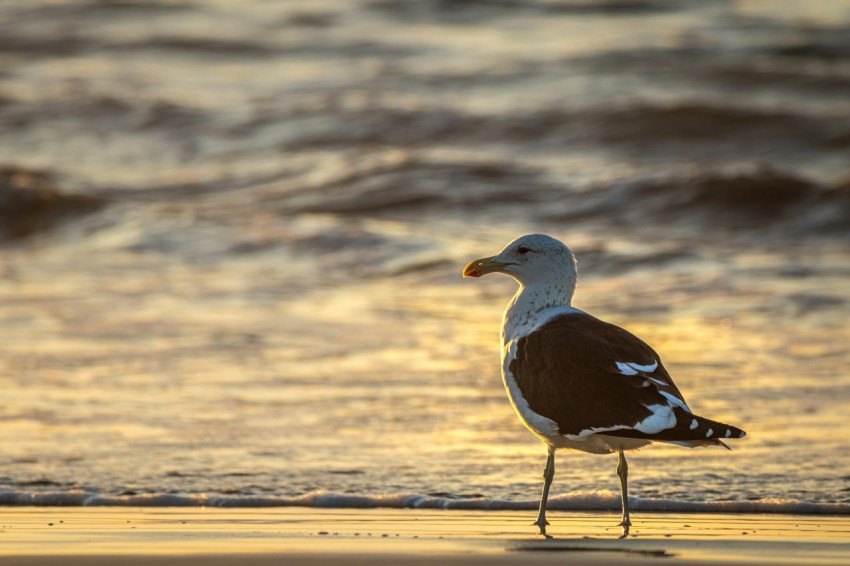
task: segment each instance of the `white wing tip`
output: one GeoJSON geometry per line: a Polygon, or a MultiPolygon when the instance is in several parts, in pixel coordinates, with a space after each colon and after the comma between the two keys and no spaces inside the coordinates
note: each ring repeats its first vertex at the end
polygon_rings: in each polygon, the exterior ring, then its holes
{"type": "Polygon", "coordinates": [[[635,375],[640,372],[645,373],[653,373],[658,367],[658,362],[656,359],[652,364],[642,365],[635,362],[615,362],[616,365],[620,373],[624,375],[635,375]]]}

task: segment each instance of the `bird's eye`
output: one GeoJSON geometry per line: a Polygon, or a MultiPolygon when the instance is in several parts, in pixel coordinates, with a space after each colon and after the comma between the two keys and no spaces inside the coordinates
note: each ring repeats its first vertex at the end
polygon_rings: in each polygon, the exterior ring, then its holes
{"type": "Polygon", "coordinates": [[[528,253],[530,250],[529,248],[522,246],[523,247],[519,247],[517,250],[518,253],[523,255],[528,253]]]}

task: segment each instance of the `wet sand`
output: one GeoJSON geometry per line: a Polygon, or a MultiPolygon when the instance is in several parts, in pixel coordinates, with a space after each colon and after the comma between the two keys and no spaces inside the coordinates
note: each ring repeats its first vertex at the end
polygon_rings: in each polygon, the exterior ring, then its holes
{"type": "Polygon", "coordinates": [[[844,564],[850,554],[850,521],[845,517],[785,515],[644,514],[635,517],[634,537],[619,541],[614,513],[552,513],[550,531],[555,537],[547,540],[534,536],[529,513],[483,511],[363,510],[294,508],[264,509],[96,508],[4,508],[0,514],[0,554],[4,566],[76,564],[240,564],[244,566],[278,563],[295,564],[532,564],[568,561],[572,564],[641,564],[681,562],[691,564],[775,564],[779,563],[844,564]]]}

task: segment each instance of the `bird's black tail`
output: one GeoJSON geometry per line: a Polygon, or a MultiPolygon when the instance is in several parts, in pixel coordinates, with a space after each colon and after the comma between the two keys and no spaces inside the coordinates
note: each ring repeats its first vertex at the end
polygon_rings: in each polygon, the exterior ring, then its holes
{"type": "Polygon", "coordinates": [[[746,432],[739,428],[695,415],[677,407],[674,411],[676,422],[675,426],[653,434],[647,434],[637,430],[631,429],[604,432],[605,435],[633,438],[638,438],[669,442],[679,443],[691,446],[709,445],[714,444],[730,448],[722,441],[728,439],[738,439],[746,436],[746,432]]]}

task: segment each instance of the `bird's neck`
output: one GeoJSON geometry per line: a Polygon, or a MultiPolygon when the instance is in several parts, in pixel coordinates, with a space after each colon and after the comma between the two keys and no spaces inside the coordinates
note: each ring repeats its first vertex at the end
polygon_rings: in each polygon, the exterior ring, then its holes
{"type": "Polygon", "coordinates": [[[574,290],[574,282],[566,281],[561,284],[520,284],[520,288],[508,305],[504,315],[502,334],[503,345],[507,345],[512,341],[528,333],[550,315],[555,310],[567,312],[572,308],[571,302],[574,290]]]}

